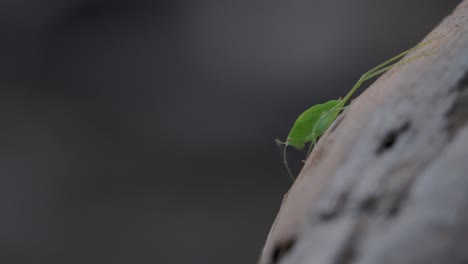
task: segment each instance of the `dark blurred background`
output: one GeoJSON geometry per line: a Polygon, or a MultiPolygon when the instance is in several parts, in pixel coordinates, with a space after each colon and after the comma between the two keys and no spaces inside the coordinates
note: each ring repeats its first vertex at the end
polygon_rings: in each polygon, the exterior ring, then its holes
{"type": "MultiPolygon", "coordinates": [[[[391,56],[414,45],[457,5],[458,0],[337,0],[242,1],[210,0],[0,0],[0,263],[225,263],[255,263],[284,194],[291,185],[273,138],[284,138],[297,115],[312,104],[344,95],[362,73],[391,56]]],[[[291,163],[296,173],[304,153],[291,151],[291,163]]]]}

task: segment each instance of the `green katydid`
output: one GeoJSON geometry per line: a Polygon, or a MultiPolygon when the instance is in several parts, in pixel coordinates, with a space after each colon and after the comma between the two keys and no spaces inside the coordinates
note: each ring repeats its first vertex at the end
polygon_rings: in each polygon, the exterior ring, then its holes
{"type": "Polygon", "coordinates": [[[310,154],[312,147],[316,145],[318,138],[323,135],[337,117],[339,113],[343,110],[345,105],[358,88],[366,81],[386,72],[387,71],[399,65],[405,64],[411,61],[426,55],[423,55],[416,56],[400,62],[395,62],[407,54],[416,49],[428,44],[434,40],[428,40],[417,45],[397,55],[378,65],[362,75],[348,93],[343,99],[331,100],[324,103],[314,105],[300,114],[290,131],[285,142],[277,140],[275,141],[279,144],[285,145],[283,152],[284,164],[292,180],[294,180],[286,159],[286,147],[291,146],[297,149],[303,149],[306,143],[310,142],[310,146],[306,156],[310,154]]]}

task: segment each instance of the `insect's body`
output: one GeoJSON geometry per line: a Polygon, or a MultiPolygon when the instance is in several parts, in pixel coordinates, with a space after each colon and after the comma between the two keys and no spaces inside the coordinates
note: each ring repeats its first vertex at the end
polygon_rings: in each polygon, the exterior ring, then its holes
{"type": "Polygon", "coordinates": [[[316,104],[305,111],[298,117],[289,133],[286,141],[284,142],[276,141],[279,143],[285,145],[284,152],[284,162],[289,173],[292,179],[293,178],[286,161],[286,147],[291,146],[297,149],[303,149],[306,143],[311,142],[308,154],[316,143],[317,139],[324,134],[336,118],[347,102],[362,83],[391,69],[396,66],[404,64],[424,56],[425,54],[414,57],[397,63],[391,64],[410,52],[420,47],[428,44],[435,40],[433,39],[422,43],[384,62],[373,68],[361,76],[357,82],[343,99],[331,100],[321,104],[316,104]]]}
{"type": "Polygon", "coordinates": [[[306,143],[313,141],[317,138],[324,134],[326,130],[336,117],[342,104],[342,100],[331,100],[327,102],[322,104],[317,104],[308,109],[301,114],[297,119],[287,138],[286,144],[287,144],[297,149],[303,149],[306,143]]]}

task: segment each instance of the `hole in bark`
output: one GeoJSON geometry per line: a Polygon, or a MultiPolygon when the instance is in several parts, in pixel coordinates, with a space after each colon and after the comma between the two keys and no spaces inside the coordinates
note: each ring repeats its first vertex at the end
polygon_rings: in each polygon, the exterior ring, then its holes
{"type": "Polygon", "coordinates": [[[388,217],[391,218],[397,216],[399,214],[401,207],[400,209],[400,205],[399,203],[395,203],[389,208],[388,213],[388,217]]]}
{"type": "Polygon", "coordinates": [[[294,246],[295,242],[295,240],[293,239],[289,239],[291,240],[287,240],[285,243],[279,244],[278,244],[273,252],[272,257],[272,263],[276,263],[294,246]]]}
{"type": "Polygon", "coordinates": [[[388,209],[387,216],[390,218],[396,217],[400,212],[407,197],[407,193],[405,192],[403,193],[401,193],[399,197],[394,201],[393,202],[388,209]]]}
{"type": "Polygon", "coordinates": [[[338,214],[336,210],[332,210],[323,212],[319,215],[319,219],[322,221],[328,221],[332,220],[337,217],[338,214]]]}
{"type": "Polygon", "coordinates": [[[376,208],[377,209],[379,202],[379,197],[375,196],[370,196],[366,198],[360,203],[360,207],[361,211],[369,213],[375,212],[376,208]]]}
{"type": "Polygon", "coordinates": [[[410,125],[410,123],[409,122],[405,122],[402,126],[387,133],[380,145],[376,151],[377,154],[381,154],[393,147],[396,142],[397,141],[399,136],[409,129],[410,125]]]}
{"type": "Polygon", "coordinates": [[[319,213],[319,217],[318,215],[320,221],[330,221],[336,218],[339,214],[344,208],[348,200],[349,194],[349,192],[343,192],[339,195],[338,200],[334,206],[330,209],[325,210],[319,213]]]}
{"type": "Polygon", "coordinates": [[[345,264],[352,263],[353,259],[354,259],[356,254],[355,250],[354,245],[348,245],[344,250],[338,257],[338,258],[334,264],[345,264]]]}
{"type": "Polygon", "coordinates": [[[338,252],[336,259],[331,263],[336,264],[348,264],[355,263],[355,259],[358,253],[357,251],[360,245],[360,240],[362,233],[366,228],[366,222],[361,220],[356,223],[348,238],[348,239],[338,252]]]}
{"type": "Polygon", "coordinates": [[[411,186],[413,181],[409,181],[403,189],[394,199],[391,203],[388,209],[387,214],[388,218],[392,218],[398,216],[401,211],[405,205],[406,202],[408,198],[411,186]]]}

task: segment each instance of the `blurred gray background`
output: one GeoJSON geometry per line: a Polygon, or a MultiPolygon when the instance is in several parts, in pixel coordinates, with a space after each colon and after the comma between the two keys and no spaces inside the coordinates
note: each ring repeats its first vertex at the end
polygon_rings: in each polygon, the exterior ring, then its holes
{"type": "MultiPolygon", "coordinates": [[[[177,263],[255,263],[284,194],[291,185],[273,138],[284,138],[297,115],[312,104],[344,95],[362,73],[389,57],[414,45],[457,5],[458,0],[340,0],[238,1],[216,0],[0,0],[0,7],[0,227],[0,263],[177,263]]],[[[296,174],[304,153],[291,151],[290,159],[296,174]]]]}

